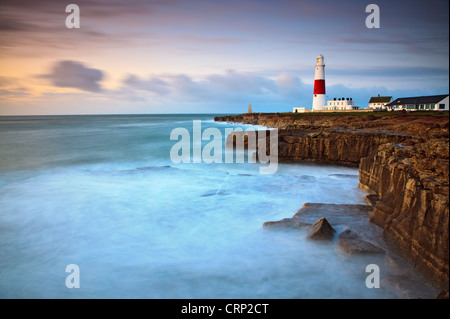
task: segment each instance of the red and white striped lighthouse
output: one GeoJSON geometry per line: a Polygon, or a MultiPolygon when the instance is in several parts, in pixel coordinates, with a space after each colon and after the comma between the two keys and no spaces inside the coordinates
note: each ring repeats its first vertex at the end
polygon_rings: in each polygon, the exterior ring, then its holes
{"type": "Polygon", "coordinates": [[[317,61],[315,65],[315,78],[314,85],[313,106],[313,110],[323,110],[326,104],[325,81],[325,74],[324,70],[325,66],[324,62],[324,58],[322,54],[317,55],[317,61]]]}

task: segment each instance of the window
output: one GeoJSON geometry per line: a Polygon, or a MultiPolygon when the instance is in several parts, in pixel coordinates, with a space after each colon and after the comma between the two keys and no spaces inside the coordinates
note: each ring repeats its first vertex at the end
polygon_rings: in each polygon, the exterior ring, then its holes
{"type": "Polygon", "coordinates": [[[444,110],[445,108],[445,104],[439,104],[439,108],[440,110],[444,110]]]}

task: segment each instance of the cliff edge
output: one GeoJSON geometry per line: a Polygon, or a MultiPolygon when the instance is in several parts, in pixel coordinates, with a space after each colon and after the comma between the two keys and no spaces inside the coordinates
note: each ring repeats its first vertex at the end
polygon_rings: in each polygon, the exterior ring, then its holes
{"type": "Polygon", "coordinates": [[[409,260],[419,271],[441,288],[448,290],[449,280],[449,122],[448,113],[429,112],[425,113],[394,112],[384,113],[306,113],[302,114],[284,113],[256,113],[216,117],[215,121],[221,121],[260,125],[278,128],[278,153],[280,162],[312,162],[359,166],[360,186],[370,192],[369,196],[373,209],[370,215],[370,221],[383,228],[383,236],[387,243],[409,260]]]}

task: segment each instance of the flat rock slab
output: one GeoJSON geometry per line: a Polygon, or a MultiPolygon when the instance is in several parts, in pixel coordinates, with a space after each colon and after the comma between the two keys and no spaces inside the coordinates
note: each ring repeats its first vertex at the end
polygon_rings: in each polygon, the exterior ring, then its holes
{"type": "Polygon", "coordinates": [[[292,218],[298,219],[306,222],[313,223],[322,217],[326,217],[331,225],[351,223],[357,222],[358,224],[362,222],[367,223],[369,215],[372,210],[371,206],[365,205],[339,204],[311,203],[305,203],[292,218]]]}
{"type": "Polygon", "coordinates": [[[267,229],[300,229],[305,227],[309,227],[313,224],[308,223],[304,223],[292,218],[284,218],[284,219],[277,221],[271,221],[265,222],[263,223],[263,227],[267,229]]]}
{"type": "Polygon", "coordinates": [[[327,220],[330,225],[339,233],[347,229],[352,229],[359,234],[365,234],[360,238],[386,250],[386,246],[383,237],[383,230],[379,227],[369,221],[369,216],[372,210],[372,207],[365,205],[339,204],[311,203],[305,203],[302,208],[297,211],[291,218],[285,218],[281,220],[265,222],[262,226],[266,229],[307,229],[323,217],[327,220]]]}
{"type": "Polygon", "coordinates": [[[355,254],[384,254],[385,250],[365,240],[353,230],[347,229],[338,235],[338,239],[337,246],[345,252],[352,255],[355,254]]]}
{"type": "Polygon", "coordinates": [[[383,230],[379,227],[369,221],[369,217],[373,207],[367,205],[337,204],[311,203],[305,203],[302,208],[291,218],[299,222],[312,224],[322,217],[326,218],[331,226],[339,233],[348,228],[354,229],[357,233],[362,234],[372,242],[374,242],[381,247],[385,244],[383,237],[383,230]]]}

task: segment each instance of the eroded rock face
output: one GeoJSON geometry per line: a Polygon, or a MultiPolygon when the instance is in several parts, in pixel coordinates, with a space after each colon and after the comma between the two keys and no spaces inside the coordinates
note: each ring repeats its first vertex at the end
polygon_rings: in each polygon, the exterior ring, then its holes
{"type": "Polygon", "coordinates": [[[290,130],[279,132],[279,148],[278,153],[280,162],[287,161],[293,161],[298,162],[307,161],[323,163],[329,163],[354,166],[358,166],[361,158],[367,156],[381,145],[390,142],[399,142],[409,138],[401,134],[368,133],[361,131],[333,131],[325,130],[320,132],[310,133],[298,133],[290,130]]]}
{"type": "MultiPolygon", "coordinates": [[[[361,158],[367,156],[381,145],[387,143],[400,143],[411,139],[411,135],[407,133],[378,130],[369,130],[365,128],[368,120],[364,117],[346,117],[314,116],[293,118],[276,114],[268,114],[255,113],[216,117],[216,121],[236,122],[261,125],[278,128],[278,162],[311,162],[337,164],[353,166],[358,166],[361,158]]],[[[245,150],[249,145],[248,141],[256,139],[252,136],[250,140],[247,135],[256,133],[250,132],[233,132],[227,139],[227,143],[235,145],[238,140],[245,150]]],[[[267,135],[263,131],[259,131],[256,146],[257,148],[261,139],[267,135]]],[[[268,143],[265,149],[269,149],[268,143]]],[[[270,139],[266,139],[267,144],[270,139]]]]}
{"type": "Polygon", "coordinates": [[[448,287],[449,273],[449,196],[448,169],[443,167],[448,167],[448,139],[432,140],[407,148],[394,144],[388,144],[381,146],[379,150],[361,160],[360,169],[360,184],[375,192],[378,196],[379,200],[370,216],[370,220],[384,229],[384,236],[387,241],[399,249],[401,253],[413,262],[417,269],[444,288],[448,287]]]}
{"type": "MultiPolygon", "coordinates": [[[[279,162],[309,162],[337,164],[352,166],[358,166],[361,158],[369,155],[372,151],[377,150],[380,145],[391,142],[398,143],[410,138],[406,135],[398,134],[374,133],[362,131],[333,131],[325,130],[310,132],[306,131],[284,130],[278,131],[278,158],[279,162]]],[[[266,150],[270,149],[268,134],[269,131],[249,132],[243,132],[237,131],[230,134],[227,138],[227,144],[231,147],[240,147],[241,149],[258,148],[262,142],[266,142],[266,150]]]]}

